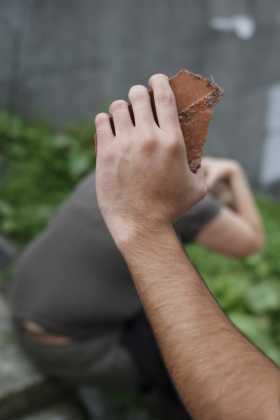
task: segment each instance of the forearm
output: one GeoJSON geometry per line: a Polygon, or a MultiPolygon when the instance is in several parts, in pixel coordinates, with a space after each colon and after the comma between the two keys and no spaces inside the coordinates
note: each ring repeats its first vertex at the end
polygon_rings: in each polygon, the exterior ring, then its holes
{"type": "Polygon", "coordinates": [[[274,418],[279,417],[278,404],[278,370],[269,360],[255,349],[228,321],[186,256],[172,229],[168,227],[137,233],[134,240],[119,245],[133,276],[135,284],[161,348],[165,361],[183,400],[196,419],[224,419],[228,418],[232,420],[274,418]]]}
{"type": "Polygon", "coordinates": [[[256,230],[262,235],[264,235],[263,226],[261,218],[258,210],[255,203],[255,199],[251,191],[247,178],[244,173],[241,167],[237,166],[232,172],[229,181],[232,192],[234,198],[235,208],[236,212],[255,230],[256,230]]]}

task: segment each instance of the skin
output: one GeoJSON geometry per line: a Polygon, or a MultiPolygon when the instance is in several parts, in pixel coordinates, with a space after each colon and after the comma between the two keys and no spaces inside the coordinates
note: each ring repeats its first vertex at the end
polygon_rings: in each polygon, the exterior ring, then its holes
{"type": "MultiPolygon", "coordinates": [[[[208,190],[214,192],[216,187],[221,181],[224,182],[226,193],[230,196],[231,208],[223,204],[219,213],[213,220],[203,227],[196,238],[196,242],[202,246],[226,256],[240,258],[253,254],[262,250],[265,240],[263,225],[252,193],[245,174],[241,166],[236,161],[224,159],[211,158],[207,157],[202,160],[202,168],[208,190]]],[[[63,335],[58,335],[48,334],[43,327],[32,321],[24,321],[25,330],[39,341],[45,344],[51,344],[56,346],[65,345],[71,343],[72,339],[63,335]]]]}
{"type": "Polygon", "coordinates": [[[173,230],[172,222],[205,195],[206,189],[203,176],[192,174],[188,168],[183,140],[177,116],[175,100],[167,78],[163,75],[154,75],[149,82],[154,92],[159,128],[154,122],[146,88],[137,85],[129,91],[129,98],[132,104],[136,122],[135,126],[131,123],[126,101],[114,101],[110,108],[117,134],[113,135],[107,114],[99,114],[96,118],[97,140],[97,162],[96,183],[97,195],[101,211],[114,240],[125,259],[159,344],[167,366],[185,405],[196,419],[211,420],[278,419],[280,414],[279,401],[279,369],[242,336],[226,317],[187,257],[173,230]]]}
{"type": "Polygon", "coordinates": [[[232,209],[225,207],[222,208],[219,215],[211,222],[204,227],[196,239],[199,244],[226,256],[237,257],[244,257],[259,252],[263,248],[265,240],[264,230],[261,218],[255,204],[255,201],[245,174],[238,162],[232,160],[212,158],[207,157],[203,159],[202,165],[206,178],[206,183],[209,191],[213,190],[218,183],[223,181],[232,199],[232,209]]]}
{"type": "MultiPolygon", "coordinates": [[[[211,158],[207,157],[202,160],[202,168],[209,191],[214,190],[217,184],[222,181],[225,182],[227,192],[230,196],[233,209],[226,206],[222,206],[220,212],[213,220],[203,227],[196,238],[196,242],[202,246],[226,256],[238,258],[245,257],[255,253],[261,251],[264,245],[265,239],[264,231],[261,218],[255,204],[255,201],[245,174],[241,166],[235,161],[224,159],[211,158]]],[[[48,334],[43,327],[32,321],[25,321],[24,325],[26,330],[35,338],[44,344],[57,346],[66,345],[72,342],[72,339],[63,335],[58,335],[48,334]]]]}

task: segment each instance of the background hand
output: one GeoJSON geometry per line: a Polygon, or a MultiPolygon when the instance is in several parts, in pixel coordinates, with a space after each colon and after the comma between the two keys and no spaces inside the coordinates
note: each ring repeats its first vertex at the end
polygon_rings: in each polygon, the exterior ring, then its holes
{"type": "Polygon", "coordinates": [[[242,170],[238,162],[233,160],[216,158],[210,157],[205,157],[202,161],[202,168],[204,173],[207,186],[210,191],[215,187],[215,185],[221,181],[227,182],[235,172],[242,170]]]}

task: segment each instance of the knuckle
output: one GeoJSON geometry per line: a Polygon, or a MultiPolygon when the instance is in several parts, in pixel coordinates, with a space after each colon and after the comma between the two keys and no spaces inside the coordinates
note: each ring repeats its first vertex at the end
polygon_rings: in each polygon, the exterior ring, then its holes
{"type": "Polygon", "coordinates": [[[115,112],[116,110],[125,109],[128,107],[128,103],[124,100],[120,100],[122,99],[113,101],[111,105],[110,106],[109,111],[111,112],[115,112]]]}
{"type": "Polygon", "coordinates": [[[115,158],[115,155],[113,151],[109,149],[108,150],[107,149],[105,153],[104,151],[103,157],[104,161],[109,164],[112,163],[115,158]]]}
{"type": "Polygon", "coordinates": [[[132,87],[131,87],[128,95],[131,100],[137,100],[146,99],[147,95],[148,95],[148,91],[146,87],[142,85],[136,85],[132,87]]]}
{"type": "Polygon", "coordinates": [[[147,132],[143,137],[142,146],[142,150],[145,152],[150,152],[154,151],[157,147],[158,143],[156,136],[151,132],[152,133],[147,132]]]}
{"type": "Polygon", "coordinates": [[[175,138],[170,138],[168,142],[166,142],[166,147],[169,154],[173,155],[177,155],[181,153],[182,151],[182,145],[180,141],[179,141],[177,137],[173,137],[175,138]]]}

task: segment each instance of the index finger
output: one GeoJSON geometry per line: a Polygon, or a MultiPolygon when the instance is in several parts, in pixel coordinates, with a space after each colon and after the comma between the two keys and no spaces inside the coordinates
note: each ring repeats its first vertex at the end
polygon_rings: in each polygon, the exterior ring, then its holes
{"type": "Polygon", "coordinates": [[[96,149],[99,151],[101,150],[113,141],[114,137],[111,126],[110,122],[109,115],[105,113],[100,113],[96,115],[95,120],[96,131],[95,144],[96,149]]]}

